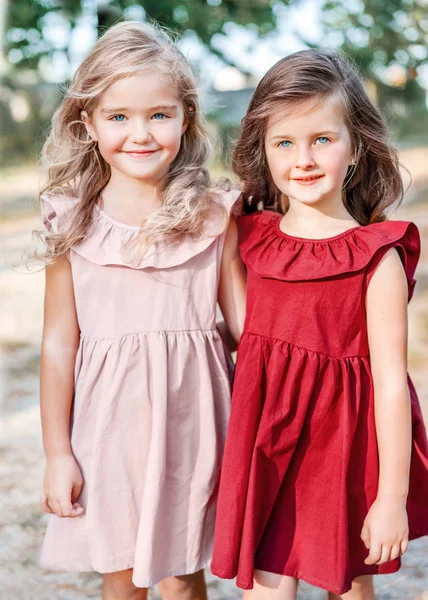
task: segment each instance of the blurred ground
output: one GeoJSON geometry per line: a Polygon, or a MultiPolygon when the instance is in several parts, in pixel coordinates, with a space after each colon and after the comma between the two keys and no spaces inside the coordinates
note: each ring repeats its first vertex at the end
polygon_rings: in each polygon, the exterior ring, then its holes
{"type": "MultiPolygon", "coordinates": [[[[41,332],[44,275],[42,271],[28,273],[22,266],[11,268],[23,248],[28,247],[31,230],[38,226],[37,208],[35,202],[40,181],[37,172],[33,167],[3,171],[0,183],[0,307],[0,579],[0,600],[83,600],[100,597],[99,577],[95,574],[83,574],[51,573],[40,570],[37,563],[46,517],[40,513],[38,501],[44,462],[41,446],[38,407],[38,356],[41,332]]],[[[426,373],[428,362],[428,173],[427,169],[428,149],[411,149],[402,153],[402,161],[412,174],[413,184],[397,217],[415,221],[420,229],[423,241],[422,259],[417,274],[418,281],[415,296],[410,306],[410,321],[409,368],[418,391],[425,417],[428,423],[428,380],[426,373]]],[[[396,575],[377,577],[377,600],[428,600],[428,538],[412,542],[409,552],[404,557],[402,570],[396,575]]],[[[210,599],[230,600],[242,597],[233,582],[216,580],[208,574],[210,599]]],[[[326,595],[321,591],[302,583],[299,595],[300,600],[321,600],[326,595]]],[[[158,598],[154,590],[152,598],[158,598]]]]}

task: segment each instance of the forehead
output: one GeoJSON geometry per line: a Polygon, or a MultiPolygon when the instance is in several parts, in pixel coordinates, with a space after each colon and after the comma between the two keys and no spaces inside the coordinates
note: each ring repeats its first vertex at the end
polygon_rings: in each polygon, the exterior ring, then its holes
{"type": "Polygon", "coordinates": [[[167,76],[150,71],[142,71],[127,77],[120,79],[109,86],[102,94],[97,108],[101,109],[113,106],[125,106],[142,108],[163,105],[176,105],[180,103],[176,89],[167,76]]]}
{"type": "Polygon", "coordinates": [[[341,130],[346,127],[343,108],[339,99],[332,97],[325,98],[312,98],[299,103],[292,104],[276,111],[274,114],[269,117],[267,124],[267,130],[271,133],[280,129],[284,130],[284,132],[302,134],[312,131],[329,130],[341,130]]]}

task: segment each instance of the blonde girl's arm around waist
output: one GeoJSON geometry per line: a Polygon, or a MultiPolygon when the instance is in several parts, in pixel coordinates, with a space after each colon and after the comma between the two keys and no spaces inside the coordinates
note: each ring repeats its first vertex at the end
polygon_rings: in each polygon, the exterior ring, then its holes
{"type": "Polygon", "coordinates": [[[239,254],[237,225],[234,217],[232,214],[230,217],[223,250],[220,272],[220,276],[218,294],[218,301],[226,324],[220,324],[219,329],[230,350],[235,350],[240,339],[243,329],[245,317],[246,295],[246,274],[244,265],[239,254]]]}
{"type": "Polygon", "coordinates": [[[411,408],[407,378],[407,309],[408,289],[403,267],[396,249],[390,249],[381,260],[369,283],[366,297],[368,334],[374,390],[376,431],[379,456],[379,477],[377,498],[371,507],[365,521],[361,536],[369,552],[365,564],[381,564],[398,557],[406,551],[408,542],[408,524],[406,508],[409,480],[411,449],[411,408]]]}
{"type": "Polygon", "coordinates": [[[41,414],[43,444],[46,456],[46,465],[42,497],[42,506],[46,512],[55,514],[60,517],[75,517],[82,513],[83,509],[76,501],[80,493],[83,483],[81,472],[72,453],[70,441],[70,420],[74,389],[74,369],[80,334],[77,319],[71,270],[71,265],[66,257],[62,256],[52,265],[46,267],[46,279],[43,333],[41,355],[40,386],[41,414]]]}

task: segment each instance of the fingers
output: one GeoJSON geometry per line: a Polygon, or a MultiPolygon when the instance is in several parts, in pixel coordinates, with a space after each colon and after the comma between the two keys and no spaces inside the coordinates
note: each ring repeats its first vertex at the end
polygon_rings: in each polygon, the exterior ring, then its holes
{"type": "Polygon", "coordinates": [[[406,552],[408,544],[408,540],[403,540],[400,545],[399,543],[393,545],[387,544],[382,545],[374,543],[370,546],[369,552],[369,556],[365,560],[365,564],[370,565],[380,565],[385,563],[396,559],[400,556],[406,552]]]}
{"type": "Polygon", "coordinates": [[[368,557],[364,561],[366,565],[372,565],[377,564],[380,559],[381,559],[382,553],[382,545],[378,543],[374,542],[372,542],[369,549],[369,553],[368,557]]]}
{"type": "Polygon", "coordinates": [[[41,504],[43,512],[47,513],[48,514],[52,514],[53,511],[51,509],[49,505],[47,496],[43,493],[41,499],[41,504]]]}
{"type": "Polygon", "coordinates": [[[408,539],[406,539],[401,542],[400,547],[401,555],[405,554],[408,548],[408,539]]]}
{"type": "Polygon", "coordinates": [[[79,497],[81,493],[83,485],[83,481],[78,483],[74,483],[72,488],[71,495],[71,503],[75,503],[79,497]]]}
{"type": "Polygon", "coordinates": [[[394,560],[398,558],[401,554],[401,549],[400,544],[396,544],[392,547],[390,555],[390,560],[394,560]]]}
{"type": "Polygon", "coordinates": [[[71,517],[73,518],[79,516],[84,513],[84,508],[78,503],[74,503],[72,506],[72,510],[70,516],[71,517]]]}
{"type": "Polygon", "coordinates": [[[388,545],[382,545],[381,555],[380,559],[377,564],[379,564],[377,565],[383,564],[391,560],[390,557],[392,549],[391,545],[387,544],[388,545]]]}
{"type": "Polygon", "coordinates": [[[370,536],[368,527],[365,525],[364,525],[360,536],[366,548],[369,550],[370,546],[370,536]]]}
{"type": "Polygon", "coordinates": [[[50,498],[46,498],[45,505],[50,513],[52,513],[61,518],[74,518],[80,516],[84,511],[83,507],[78,503],[72,503],[64,499],[59,498],[55,499],[50,498]]]}
{"type": "Polygon", "coordinates": [[[55,515],[59,517],[63,517],[67,515],[67,517],[71,509],[71,502],[68,502],[59,498],[49,498],[49,504],[51,508],[55,515]]]}

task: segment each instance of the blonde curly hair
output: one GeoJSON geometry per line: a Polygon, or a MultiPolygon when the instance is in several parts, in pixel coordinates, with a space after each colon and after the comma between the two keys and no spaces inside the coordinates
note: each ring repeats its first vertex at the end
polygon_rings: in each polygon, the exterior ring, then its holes
{"type": "Polygon", "coordinates": [[[133,257],[130,262],[139,264],[149,246],[159,241],[175,243],[188,234],[197,237],[203,236],[205,222],[212,210],[225,212],[218,202],[218,189],[213,188],[205,165],[211,153],[211,145],[199,107],[196,80],[190,64],[165,30],[156,25],[136,22],[122,22],[110,28],[100,39],[78,69],[60,106],[53,117],[51,130],[43,148],[42,164],[47,170],[47,182],[39,194],[46,197],[53,195],[79,199],[66,231],[37,233],[45,242],[44,260],[52,262],[86,237],[92,222],[94,210],[101,191],[110,180],[110,168],[101,155],[95,142],[89,136],[81,117],[82,110],[91,115],[104,91],[113,83],[147,69],[156,71],[169,78],[183,104],[188,127],[182,137],[180,151],[171,164],[165,181],[163,205],[146,219],[137,233],[127,244],[126,254],[133,257]]]}

